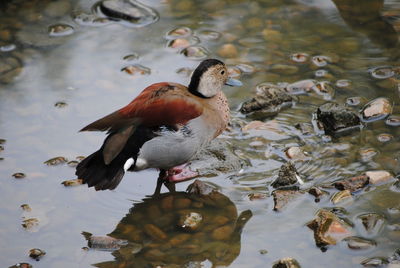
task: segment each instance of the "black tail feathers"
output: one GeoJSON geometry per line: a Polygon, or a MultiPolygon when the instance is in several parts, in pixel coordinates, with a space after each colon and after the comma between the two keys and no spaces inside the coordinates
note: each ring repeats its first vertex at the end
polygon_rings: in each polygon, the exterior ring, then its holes
{"type": "Polygon", "coordinates": [[[83,180],[83,183],[87,183],[89,187],[94,186],[96,190],[104,190],[108,189],[112,190],[116,188],[122,179],[125,173],[124,168],[124,164],[126,160],[122,162],[119,158],[115,159],[108,165],[105,164],[102,152],[102,150],[100,149],[84,159],[78,165],[76,169],[76,174],[79,178],[83,180]]]}

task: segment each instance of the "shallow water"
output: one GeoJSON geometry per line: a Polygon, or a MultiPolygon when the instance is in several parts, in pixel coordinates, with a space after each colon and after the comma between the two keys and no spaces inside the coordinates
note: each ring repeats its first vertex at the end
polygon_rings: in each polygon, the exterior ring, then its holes
{"type": "MultiPolygon", "coordinates": [[[[361,103],[353,108],[357,112],[369,101],[384,96],[391,101],[393,115],[399,115],[400,73],[398,33],[400,29],[400,4],[396,1],[365,1],[358,7],[358,1],[219,1],[191,1],[187,0],[143,1],[146,5],[157,11],[160,19],[138,25],[95,18],[94,1],[14,1],[0,3],[0,139],[6,139],[0,150],[0,231],[1,267],[7,267],[19,262],[27,262],[39,267],[86,267],[98,263],[105,263],[100,267],[123,267],[126,262],[132,267],[153,267],[155,262],[122,250],[116,252],[81,249],[87,245],[83,231],[97,235],[124,232],[122,220],[150,202],[142,200],[154,191],[158,171],[150,170],[128,174],[115,191],[96,192],[84,186],[65,188],[60,182],[74,178],[74,168],[64,164],[48,166],[43,163],[53,157],[62,156],[70,160],[89,154],[98,148],[105,136],[101,133],[77,133],[86,124],[126,104],[149,84],[161,81],[172,81],[187,84],[190,78],[178,69],[196,67],[202,55],[196,54],[191,58],[179,53],[181,49],[168,47],[171,37],[166,34],[177,27],[189,27],[191,37],[187,37],[190,43],[205,48],[209,57],[218,57],[232,67],[246,63],[255,69],[241,72],[242,88],[225,88],[233,113],[234,123],[231,131],[221,137],[232,144],[236,153],[250,162],[241,172],[220,172],[218,176],[200,179],[216,185],[235,207],[237,215],[250,209],[252,215],[233,244],[235,252],[226,260],[220,262],[206,254],[185,256],[185,263],[163,260],[166,268],[175,263],[189,267],[212,267],[212,263],[232,267],[269,267],[280,258],[293,257],[304,267],[361,267],[360,262],[370,257],[389,257],[400,244],[399,228],[393,228],[400,218],[399,191],[394,179],[382,185],[370,186],[353,195],[354,202],[334,205],[326,195],[318,204],[308,193],[293,202],[281,212],[274,212],[271,183],[276,177],[280,166],[288,160],[284,152],[288,147],[299,146],[310,156],[305,160],[294,163],[306,184],[319,186],[340,179],[359,175],[370,170],[385,170],[396,176],[400,171],[400,128],[378,120],[364,125],[363,129],[342,137],[333,138],[314,132],[305,136],[294,126],[298,123],[309,123],[317,107],[329,100],[344,104],[349,97],[360,97],[361,103]],[[290,83],[306,79],[329,81],[334,89],[334,94],[303,93],[292,108],[282,110],[275,116],[262,119],[271,126],[266,130],[242,132],[239,126],[254,120],[237,112],[242,102],[254,94],[256,85],[263,83],[290,83]],[[323,252],[316,247],[312,231],[306,226],[320,208],[343,207],[346,211],[342,217],[354,224],[353,235],[375,240],[376,246],[366,250],[350,250],[343,241],[323,252]],[[383,226],[371,235],[365,234],[356,217],[366,213],[376,213],[383,217],[383,226]],[[46,255],[37,263],[28,257],[31,247],[46,250],[46,255]],[[61,24],[73,27],[57,36],[49,36],[50,27],[61,24]],[[130,65],[142,66],[149,69],[149,73],[120,71],[130,65]],[[22,227],[23,219],[38,218],[38,224],[27,230],[22,227]],[[307,53],[305,63],[293,62],[290,57],[296,53],[307,53]],[[250,200],[249,195],[256,193],[266,194],[264,199],[250,200]],[[11,175],[18,171],[27,175],[18,180],[11,175]],[[379,141],[380,134],[388,134],[390,141],[379,141]],[[29,204],[31,212],[21,210],[21,204],[29,204]],[[250,145],[255,141],[263,142],[257,148],[250,145]],[[345,87],[342,80],[350,80],[345,87]]],[[[176,184],[179,192],[185,191],[190,182],[176,184]]],[[[214,241],[205,239],[198,242],[203,248],[214,241]]],[[[147,223],[147,221],[127,221],[133,226],[147,223]]],[[[222,212],[208,208],[210,215],[222,212]]],[[[324,189],[333,194],[335,189],[324,189]]]]}

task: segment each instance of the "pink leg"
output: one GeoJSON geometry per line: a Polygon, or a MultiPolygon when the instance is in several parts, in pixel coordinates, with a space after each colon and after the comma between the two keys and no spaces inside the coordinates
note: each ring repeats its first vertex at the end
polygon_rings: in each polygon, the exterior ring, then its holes
{"type": "Polygon", "coordinates": [[[191,179],[197,176],[198,176],[198,172],[193,171],[187,168],[186,168],[188,164],[182,164],[184,165],[177,166],[172,168],[167,171],[167,175],[166,180],[168,180],[170,182],[179,182],[191,179]]]}

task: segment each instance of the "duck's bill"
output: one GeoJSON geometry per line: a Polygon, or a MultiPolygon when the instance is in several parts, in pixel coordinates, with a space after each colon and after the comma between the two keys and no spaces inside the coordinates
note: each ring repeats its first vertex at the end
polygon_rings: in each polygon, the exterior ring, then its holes
{"type": "Polygon", "coordinates": [[[244,84],[239,80],[231,78],[228,78],[228,79],[225,84],[229,86],[241,86],[244,84]]]}

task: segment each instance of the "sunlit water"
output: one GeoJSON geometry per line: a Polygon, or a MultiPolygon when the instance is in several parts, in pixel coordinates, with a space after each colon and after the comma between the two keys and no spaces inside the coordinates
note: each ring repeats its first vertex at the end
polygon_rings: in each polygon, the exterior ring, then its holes
{"type": "MultiPolygon", "coordinates": [[[[379,97],[388,97],[393,105],[392,114],[399,114],[400,57],[398,41],[400,6],[397,1],[364,1],[358,8],[357,1],[200,1],[178,0],[143,2],[159,14],[159,19],[139,25],[96,18],[92,7],[96,1],[61,1],[6,1],[0,4],[0,138],[6,140],[0,153],[0,231],[1,267],[7,267],[19,262],[29,262],[36,267],[85,267],[106,261],[103,267],[115,267],[132,262],[115,258],[109,251],[81,250],[87,243],[81,232],[103,235],[111,233],[128,212],[154,191],[158,171],[152,170],[126,174],[116,191],[97,192],[84,186],[65,188],[60,182],[74,178],[74,168],[67,165],[47,166],[43,162],[53,157],[63,156],[71,160],[90,154],[99,147],[104,137],[103,133],[77,133],[86,124],[126,104],[149,84],[161,81],[170,81],[188,84],[189,77],[177,69],[196,67],[202,56],[218,57],[232,67],[242,63],[251,65],[256,71],[241,74],[242,88],[225,88],[236,120],[244,124],[253,120],[236,112],[243,101],[251,97],[257,85],[264,82],[280,83],[311,79],[332,82],[334,95],[324,96],[312,93],[298,96],[298,100],[292,108],[282,110],[277,116],[263,119],[274,127],[269,130],[243,133],[236,124],[224,137],[231,141],[239,155],[249,160],[251,164],[239,173],[226,173],[210,178],[200,178],[213,183],[234,205],[238,213],[251,209],[253,215],[244,227],[236,244],[241,252],[221,264],[231,267],[269,267],[280,258],[293,257],[304,267],[359,267],[361,261],[374,256],[389,257],[400,244],[400,233],[388,227],[399,221],[399,193],[391,184],[369,187],[356,194],[352,203],[344,205],[347,220],[356,224],[358,214],[377,213],[385,218],[383,228],[371,237],[378,245],[368,250],[351,250],[343,241],[323,252],[315,246],[312,232],[306,225],[320,208],[334,207],[327,196],[318,203],[308,194],[293,202],[281,212],[273,211],[272,189],[269,185],[276,177],[280,166],[286,161],[285,148],[300,145],[310,157],[295,164],[306,183],[318,185],[361,174],[369,170],[385,170],[396,176],[400,171],[400,128],[388,125],[382,120],[367,124],[360,132],[334,139],[319,134],[303,135],[293,126],[299,123],[309,123],[317,107],[330,99],[343,104],[350,97],[361,97],[361,103],[353,109],[358,111],[369,101],[379,97]],[[195,59],[187,57],[177,48],[168,47],[167,33],[178,27],[190,27],[189,43],[204,47],[208,55],[195,54],[195,59]],[[30,248],[42,248],[47,254],[37,263],[27,256],[30,248]],[[132,74],[121,70],[135,64],[149,68],[150,74],[132,74]],[[72,26],[60,35],[49,37],[49,27],[60,24],[72,26]],[[295,52],[308,54],[305,63],[295,63],[289,59],[295,52]],[[40,222],[30,230],[22,228],[23,219],[37,218],[40,222]],[[319,67],[311,62],[314,56],[328,57],[327,65],[319,67]],[[379,73],[374,77],[373,69],[381,66],[389,67],[391,75],[379,73]],[[265,193],[265,199],[251,201],[248,194],[265,193]],[[378,141],[378,134],[391,134],[390,142],[378,141]],[[347,87],[337,87],[337,80],[350,80],[347,87]],[[15,179],[11,175],[22,171],[27,178],[15,179]],[[256,139],[264,143],[255,148],[248,145],[256,139]],[[22,211],[21,204],[30,204],[31,212],[22,211]],[[234,44],[228,50],[226,44],[234,44]]],[[[212,258],[194,256],[189,267],[211,266],[212,258]]],[[[191,182],[177,184],[177,191],[184,191],[191,182]]],[[[362,228],[355,224],[354,235],[363,236],[362,228]]]]}

